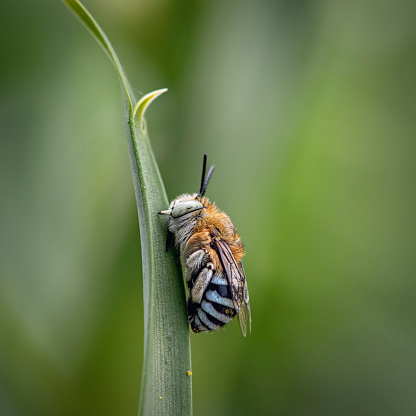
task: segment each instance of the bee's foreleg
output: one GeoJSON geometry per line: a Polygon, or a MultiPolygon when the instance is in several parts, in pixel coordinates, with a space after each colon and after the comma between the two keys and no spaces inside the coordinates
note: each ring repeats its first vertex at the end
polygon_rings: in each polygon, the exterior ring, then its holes
{"type": "Polygon", "coordinates": [[[168,251],[173,242],[173,234],[172,232],[168,230],[167,232],[166,245],[166,252],[168,251]]]}

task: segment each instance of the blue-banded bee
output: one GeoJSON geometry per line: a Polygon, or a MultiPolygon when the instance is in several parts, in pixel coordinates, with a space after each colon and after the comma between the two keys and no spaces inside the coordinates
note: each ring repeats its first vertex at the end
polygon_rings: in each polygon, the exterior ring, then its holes
{"type": "Polygon", "coordinates": [[[200,190],[198,194],[182,194],[172,201],[168,209],[159,213],[168,216],[168,231],[167,250],[169,246],[170,236],[174,235],[176,246],[179,250],[189,291],[188,306],[188,319],[193,332],[210,331],[221,328],[237,314],[242,334],[246,336],[248,326],[251,333],[251,315],[248,290],[243,266],[241,260],[245,253],[244,248],[236,229],[227,215],[218,208],[204,196],[214,167],[212,165],[205,178],[207,157],[205,153],[203,161],[203,166],[200,190]]]}

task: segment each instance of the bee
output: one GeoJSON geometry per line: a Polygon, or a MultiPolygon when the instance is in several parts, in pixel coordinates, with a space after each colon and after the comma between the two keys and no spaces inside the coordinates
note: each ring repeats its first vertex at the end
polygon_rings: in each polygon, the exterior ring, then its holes
{"type": "Polygon", "coordinates": [[[215,204],[209,201],[204,195],[214,168],[212,165],[206,175],[207,154],[204,154],[202,176],[199,194],[182,194],[171,202],[168,209],[159,213],[168,217],[168,235],[166,249],[167,251],[173,236],[175,240],[175,245],[179,250],[181,262],[184,267],[189,294],[187,306],[189,323],[193,332],[212,331],[222,327],[233,319],[237,315],[242,334],[246,336],[248,326],[251,333],[251,314],[248,289],[244,269],[241,260],[245,252],[236,228],[226,214],[218,209],[215,204]]]}

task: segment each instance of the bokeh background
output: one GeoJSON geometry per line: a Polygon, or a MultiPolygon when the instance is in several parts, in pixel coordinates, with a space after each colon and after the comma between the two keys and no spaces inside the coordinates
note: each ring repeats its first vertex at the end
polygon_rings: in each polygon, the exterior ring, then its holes
{"type": "MultiPolygon", "coordinates": [[[[138,95],[165,87],[170,89],[150,107],[147,118],[153,147],[169,197],[198,190],[202,155],[205,151],[216,168],[207,195],[231,216],[246,246],[245,268],[250,290],[253,320],[253,334],[243,339],[236,321],[214,334],[192,335],[194,415],[416,415],[416,240],[415,235],[416,3],[404,0],[316,1],[121,0],[117,1],[84,0],[86,5],[110,38],[138,95]]],[[[119,80],[109,60],[90,35],[59,1],[17,1],[2,3],[0,18],[0,415],[136,415],[138,406],[143,348],[143,315],[140,247],[137,215],[124,129],[119,80]]]]}

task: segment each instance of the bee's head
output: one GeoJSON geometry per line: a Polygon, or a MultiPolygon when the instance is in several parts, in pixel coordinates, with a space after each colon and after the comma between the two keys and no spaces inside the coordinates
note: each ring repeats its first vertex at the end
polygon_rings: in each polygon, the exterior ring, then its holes
{"type": "Polygon", "coordinates": [[[198,211],[205,208],[203,204],[198,200],[196,194],[191,195],[185,194],[178,197],[174,200],[171,203],[168,210],[162,211],[161,210],[160,214],[168,215],[175,219],[191,213],[195,211],[198,211]]]}

